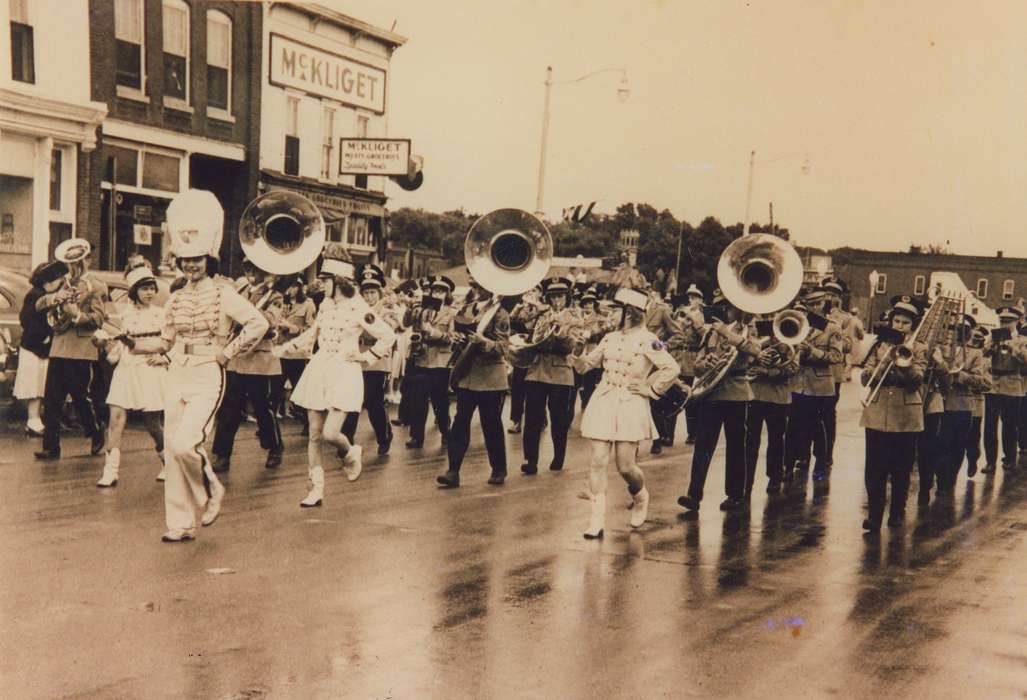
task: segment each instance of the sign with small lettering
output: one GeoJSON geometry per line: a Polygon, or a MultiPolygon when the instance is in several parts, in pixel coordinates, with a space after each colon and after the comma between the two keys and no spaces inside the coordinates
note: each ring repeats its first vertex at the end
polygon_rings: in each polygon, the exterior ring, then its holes
{"type": "Polygon", "coordinates": [[[368,109],[383,115],[385,108],[386,71],[382,69],[313,47],[273,33],[270,37],[269,82],[274,85],[298,89],[308,93],[338,101],[346,105],[368,109]]]}
{"type": "Polygon", "coordinates": [[[411,145],[411,140],[405,139],[341,138],[340,143],[340,165],[339,174],[372,175],[406,175],[408,171],[411,145]]]}

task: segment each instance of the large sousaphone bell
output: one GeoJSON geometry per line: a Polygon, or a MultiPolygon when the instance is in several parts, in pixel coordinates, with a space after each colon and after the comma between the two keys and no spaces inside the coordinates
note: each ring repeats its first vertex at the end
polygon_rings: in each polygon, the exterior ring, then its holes
{"type": "Polygon", "coordinates": [[[726,299],[733,305],[743,311],[755,314],[772,313],[790,304],[800,289],[803,279],[803,264],[795,248],[777,235],[757,233],[744,235],[731,243],[723,252],[718,262],[717,275],[718,284],[726,299]]]}
{"type": "Polygon", "coordinates": [[[240,222],[239,233],[240,243],[245,257],[267,273],[278,275],[290,275],[302,271],[314,263],[323,248],[326,237],[325,223],[317,206],[307,198],[297,193],[284,190],[272,190],[254,199],[245,209],[240,222]]]}

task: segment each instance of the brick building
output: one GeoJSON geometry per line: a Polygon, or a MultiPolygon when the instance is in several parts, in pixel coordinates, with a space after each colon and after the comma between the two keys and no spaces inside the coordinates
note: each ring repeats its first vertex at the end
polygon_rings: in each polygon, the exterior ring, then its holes
{"type": "Polygon", "coordinates": [[[850,289],[850,306],[860,309],[860,316],[866,321],[870,308],[870,273],[875,270],[878,274],[877,287],[875,291],[873,314],[878,315],[892,296],[902,294],[917,296],[927,293],[933,272],[954,273],[982,304],[992,308],[1016,304],[1021,297],[1027,297],[1027,259],[1004,257],[1000,251],[995,257],[918,253],[883,252],[849,249],[831,250],[833,274],[846,282],[850,289]]]}
{"type": "Polygon", "coordinates": [[[259,135],[262,4],[196,0],[89,0],[89,25],[92,98],[109,106],[97,149],[91,154],[89,176],[83,183],[90,203],[87,229],[81,232],[97,247],[96,263],[100,269],[122,269],[129,254],[139,251],[156,265],[167,257],[167,242],[161,232],[167,204],[176,193],[190,187],[212,190],[226,210],[222,259],[238,260],[237,225],[244,207],[257,194],[256,154],[259,135]]]}
{"type": "Polygon", "coordinates": [[[318,206],[328,226],[328,239],[345,243],[357,261],[373,259],[384,263],[387,252],[385,218],[385,176],[340,174],[340,138],[387,138],[388,93],[390,61],[394,53],[407,39],[315,3],[261,3],[263,13],[263,53],[259,172],[261,190],[285,189],[307,196],[318,206]]]}

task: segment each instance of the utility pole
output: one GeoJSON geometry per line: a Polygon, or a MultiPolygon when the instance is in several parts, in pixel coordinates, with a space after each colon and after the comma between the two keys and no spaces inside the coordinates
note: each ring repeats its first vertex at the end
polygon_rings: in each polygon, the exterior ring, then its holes
{"type": "Polygon", "coordinates": [[[773,204],[771,201],[769,204],[769,215],[770,233],[774,233],[774,223],[773,204]]]}
{"type": "Polygon", "coordinates": [[[674,281],[675,291],[679,294],[680,274],[680,267],[682,254],[683,240],[684,222],[683,220],[679,226],[679,231],[674,281]]]}
{"type": "Polygon", "coordinates": [[[535,215],[541,219],[544,215],[543,202],[545,172],[547,149],[547,142],[550,113],[550,95],[552,83],[552,74],[553,70],[551,66],[547,66],[544,97],[544,106],[542,127],[538,185],[535,215]]]}
{"type": "Polygon", "coordinates": [[[742,235],[745,235],[749,233],[750,220],[750,212],[752,193],[753,179],[753,175],[755,159],[755,150],[752,150],[750,154],[749,172],[748,179],[747,194],[745,218],[742,235]]]}

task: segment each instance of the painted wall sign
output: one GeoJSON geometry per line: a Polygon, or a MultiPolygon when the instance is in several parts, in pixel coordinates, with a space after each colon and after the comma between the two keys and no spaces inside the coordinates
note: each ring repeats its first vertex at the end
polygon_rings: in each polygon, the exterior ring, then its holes
{"type": "Polygon", "coordinates": [[[270,34],[269,83],[282,87],[290,87],[312,94],[335,100],[347,105],[368,109],[380,114],[385,112],[386,71],[276,34],[270,34]]]}

